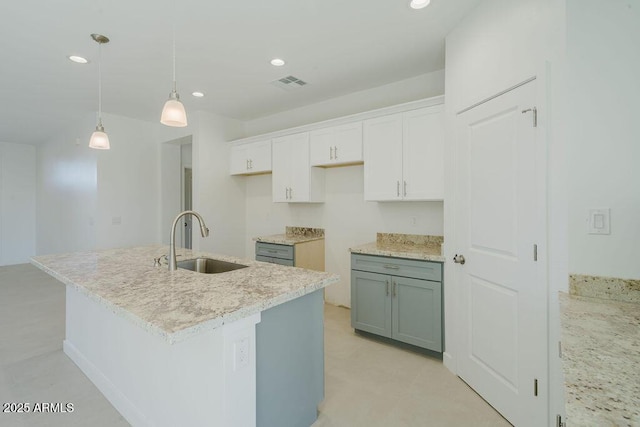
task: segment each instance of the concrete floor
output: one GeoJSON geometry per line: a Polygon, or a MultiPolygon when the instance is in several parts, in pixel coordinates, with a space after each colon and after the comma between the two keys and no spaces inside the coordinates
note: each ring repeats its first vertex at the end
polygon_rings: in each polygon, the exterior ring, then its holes
{"type": "MultiPolygon", "coordinates": [[[[350,327],[349,309],[325,306],[325,360],[326,392],[315,427],[337,426],[510,426],[505,420],[463,382],[444,368],[441,361],[356,335],[350,327]]],[[[0,403],[28,403],[33,407],[37,403],[72,403],[75,411],[64,413],[43,413],[11,414],[0,412],[0,426],[16,427],[29,426],[125,426],[129,425],[66,355],[62,351],[65,316],[64,285],[30,265],[0,267],[0,403]]]]}

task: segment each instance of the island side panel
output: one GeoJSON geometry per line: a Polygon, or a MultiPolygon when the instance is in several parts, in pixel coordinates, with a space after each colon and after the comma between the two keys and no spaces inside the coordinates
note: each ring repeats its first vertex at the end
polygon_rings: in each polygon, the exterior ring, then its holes
{"type": "MultiPolygon", "coordinates": [[[[230,419],[236,418],[239,423],[234,425],[251,426],[255,424],[255,357],[248,366],[236,372],[228,361],[233,345],[229,338],[237,339],[243,328],[238,322],[231,331],[224,327],[206,331],[180,342],[172,344],[161,337],[152,334],[77,290],[73,286],[67,285],[66,310],[66,337],[63,350],[72,359],[122,415],[134,426],[165,426],[190,425],[227,426],[230,419]],[[235,387],[245,391],[246,400],[229,401],[243,394],[224,389],[233,383],[235,387]]],[[[245,328],[252,345],[255,335],[255,319],[250,319],[245,328]]]]}
{"type": "Polygon", "coordinates": [[[289,302],[262,312],[261,321],[256,327],[256,353],[257,427],[286,426],[310,426],[317,418],[317,407],[324,397],[324,366],[323,291],[319,290],[289,302]]]}

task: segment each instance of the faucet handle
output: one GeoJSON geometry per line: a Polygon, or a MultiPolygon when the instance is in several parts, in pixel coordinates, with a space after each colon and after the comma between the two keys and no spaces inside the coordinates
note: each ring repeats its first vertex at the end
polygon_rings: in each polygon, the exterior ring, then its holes
{"type": "Polygon", "coordinates": [[[164,259],[168,264],[168,257],[166,254],[161,256],[157,258],[154,258],[154,267],[158,267],[162,266],[162,262],[160,262],[164,259]]]}

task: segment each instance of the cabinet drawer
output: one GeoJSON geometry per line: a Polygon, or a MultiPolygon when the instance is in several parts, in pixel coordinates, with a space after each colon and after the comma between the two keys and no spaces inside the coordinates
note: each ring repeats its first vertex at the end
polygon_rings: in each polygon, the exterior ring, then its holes
{"type": "Polygon", "coordinates": [[[275,244],[259,242],[256,242],[256,256],[262,256],[292,260],[294,259],[294,247],[292,246],[275,244]]]}
{"type": "Polygon", "coordinates": [[[286,259],[270,257],[258,255],[257,254],[256,259],[258,261],[276,264],[288,266],[294,266],[294,261],[291,259],[286,259]]]}
{"type": "Polygon", "coordinates": [[[434,262],[377,256],[371,255],[351,254],[351,266],[352,270],[356,270],[412,278],[434,281],[442,281],[442,264],[434,262]]]}

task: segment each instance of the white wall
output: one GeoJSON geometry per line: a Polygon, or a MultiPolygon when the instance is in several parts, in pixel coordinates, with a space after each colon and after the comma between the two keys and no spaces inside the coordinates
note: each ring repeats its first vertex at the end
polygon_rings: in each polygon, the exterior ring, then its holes
{"type": "Polygon", "coordinates": [[[444,70],[439,70],[371,89],[360,91],[307,106],[250,121],[245,124],[245,136],[252,136],[344,116],[384,107],[437,96],[444,94],[444,70]]]}
{"type": "Polygon", "coordinates": [[[168,140],[175,137],[176,132],[159,124],[146,122],[109,114],[103,114],[103,121],[110,140],[111,150],[93,150],[88,147],[88,140],[95,126],[95,114],[87,114],[72,125],[63,134],[54,137],[37,148],[37,232],[36,237],[38,254],[68,252],[93,249],[160,243],[160,235],[160,141],[168,140]]]}
{"type": "Polygon", "coordinates": [[[96,236],[95,249],[142,245],[161,242],[158,236],[159,225],[160,185],[159,181],[160,145],[153,133],[153,129],[162,125],[113,115],[103,114],[103,122],[110,124],[107,129],[112,149],[96,153],[97,163],[97,198],[95,218],[96,236]]]}
{"type": "MultiPolygon", "coordinates": [[[[95,114],[90,114],[78,118],[78,120],[65,134],[53,137],[50,141],[37,147],[37,215],[36,254],[59,253],[90,249],[94,247],[96,242],[95,217],[97,198],[97,150],[88,149],[88,143],[91,133],[95,127],[95,114]]],[[[115,139],[110,144],[116,144],[115,139]]]]}
{"type": "Polygon", "coordinates": [[[640,151],[640,130],[638,126],[640,91],[640,0],[612,0],[604,2],[592,0],[568,0],[567,7],[568,110],[572,113],[568,116],[569,202],[569,272],[574,273],[640,279],[640,151]],[[587,209],[606,207],[611,208],[611,235],[590,235],[586,233],[587,209]]]}
{"type": "Polygon", "coordinates": [[[242,122],[199,111],[195,116],[192,150],[193,186],[193,208],[202,215],[210,231],[210,236],[202,239],[195,219],[193,226],[193,248],[212,252],[232,255],[241,257],[245,255],[244,237],[245,233],[245,224],[244,220],[245,204],[244,181],[229,175],[230,140],[243,137],[243,127],[242,122]]]}
{"type": "MultiPolygon", "coordinates": [[[[88,149],[89,137],[95,125],[95,114],[90,114],[82,118],[62,135],[53,138],[37,149],[38,181],[37,254],[59,253],[83,250],[161,243],[169,233],[169,226],[163,223],[165,206],[180,198],[163,195],[162,183],[172,173],[166,169],[174,164],[161,152],[164,142],[192,137],[194,184],[194,208],[202,214],[212,232],[210,237],[200,243],[199,232],[194,237],[194,248],[241,256],[245,255],[244,238],[244,184],[228,175],[229,144],[225,141],[242,137],[242,123],[210,114],[190,112],[191,125],[186,128],[169,128],[162,125],[103,113],[103,120],[110,139],[111,149],[104,151],[88,149]]],[[[179,191],[179,186],[173,186],[168,190],[179,191]]],[[[179,160],[180,150],[175,153],[179,160]]]]}
{"type": "MultiPolygon", "coordinates": [[[[455,251],[454,205],[455,125],[455,113],[533,76],[538,76],[537,86],[541,126],[547,134],[547,201],[548,242],[542,246],[549,259],[547,275],[549,314],[548,319],[549,383],[548,387],[549,413],[549,425],[554,422],[556,414],[564,414],[563,380],[560,360],[557,354],[557,343],[559,339],[559,309],[557,292],[567,288],[567,210],[565,141],[562,116],[566,102],[562,91],[565,65],[565,2],[557,0],[485,0],[460,23],[446,38],[446,101],[448,142],[446,156],[447,175],[445,180],[447,199],[445,209],[445,255],[449,260],[455,251]]],[[[444,361],[451,370],[456,371],[456,345],[459,329],[456,287],[457,279],[456,268],[448,262],[445,266],[445,313],[447,356],[444,361]]]]}
{"type": "Polygon", "coordinates": [[[0,143],[0,265],[8,265],[28,262],[29,258],[35,254],[36,210],[36,152],[35,147],[28,145],[8,143],[0,143]]]}
{"type": "Polygon", "coordinates": [[[341,280],[325,289],[325,300],[332,304],[350,307],[350,258],[349,247],[375,241],[377,232],[442,235],[443,229],[443,202],[393,202],[389,203],[367,202],[363,201],[363,165],[327,169],[325,173],[326,184],[325,203],[316,204],[272,203],[271,175],[262,175],[246,178],[246,220],[247,228],[246,233],[247,257],[255,258],[255,243],[251,239],[257,236],[284,233],[286,225],[295,226],[317,227],[325,229],[325,270],[341,275],[341,280]],[[416,225],[412,224],[415,217],[416,225]]]}

